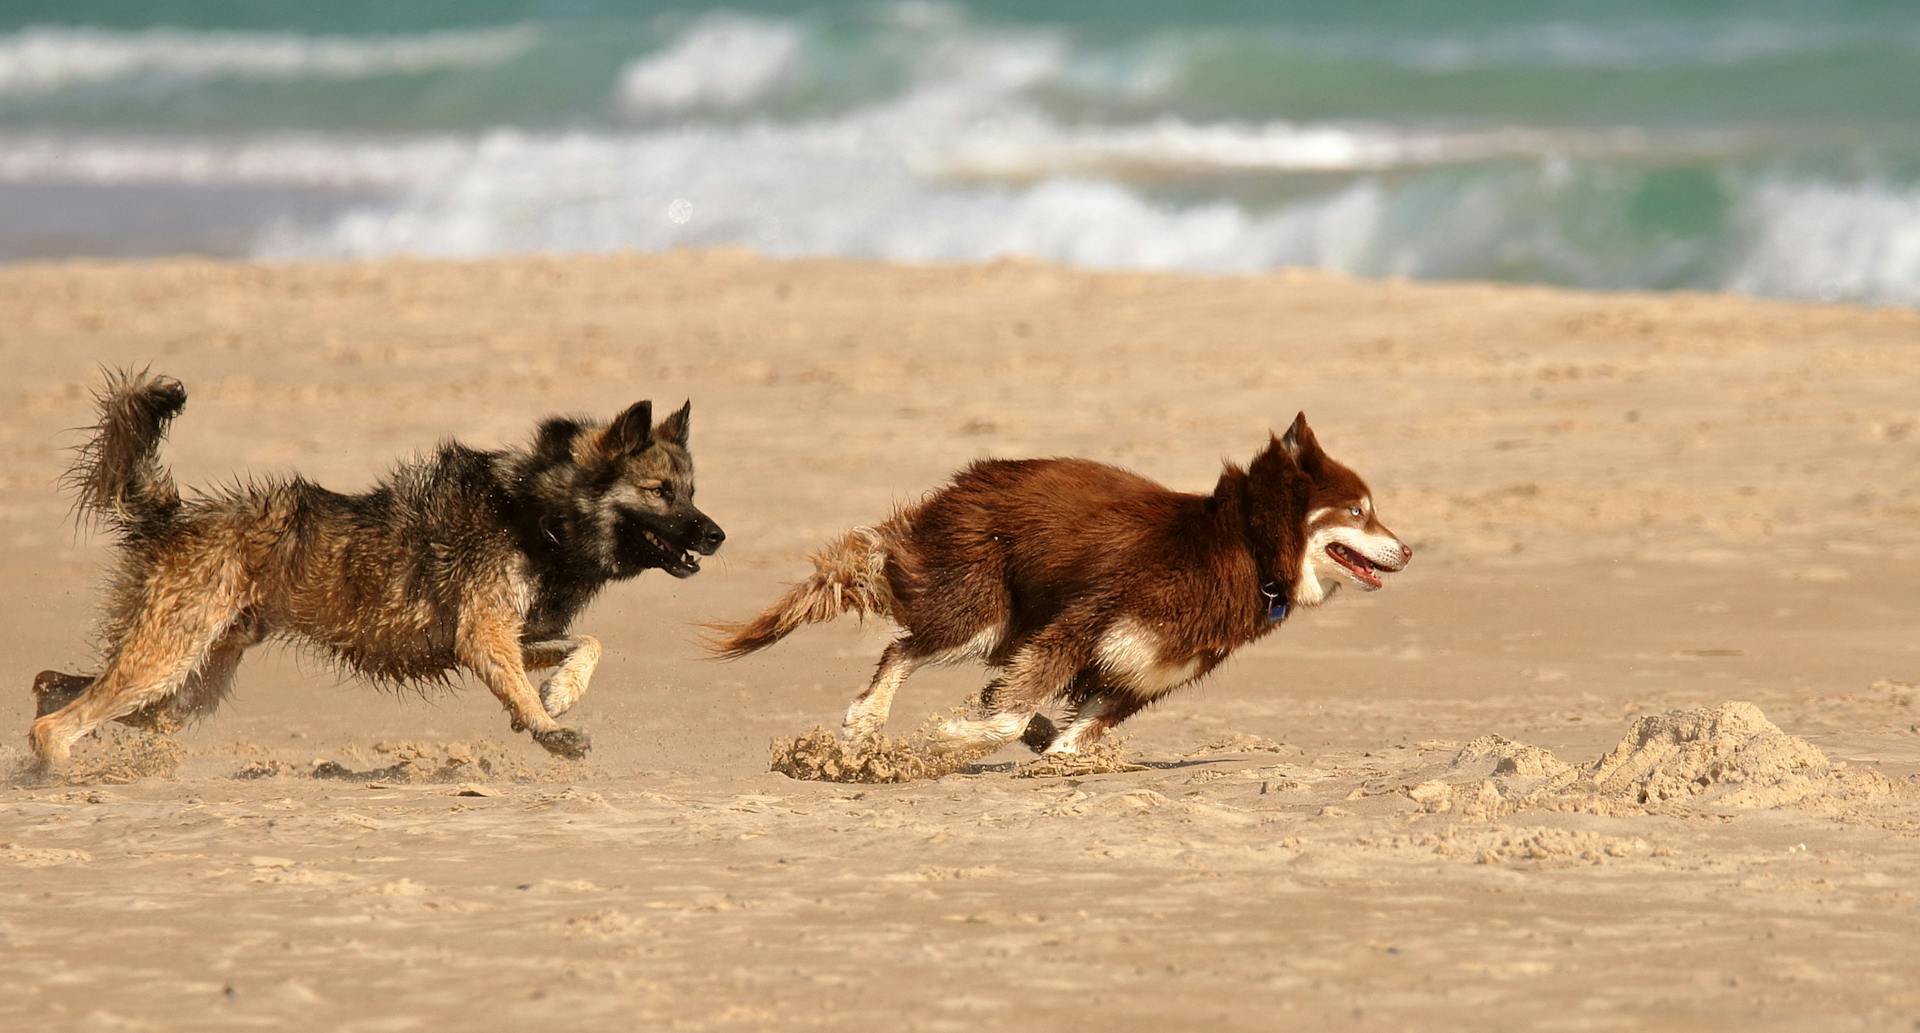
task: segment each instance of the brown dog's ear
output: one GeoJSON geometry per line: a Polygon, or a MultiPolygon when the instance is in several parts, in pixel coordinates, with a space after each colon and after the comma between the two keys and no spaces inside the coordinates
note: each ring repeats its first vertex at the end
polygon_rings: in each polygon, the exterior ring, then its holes
{"type": "Polygon", "coordinates": [[[643,400],[632,405],[617,416],[608,428],[603,439],[602,450],[611,455],[618,456],[631,455],[639,452],[649,443],[652,425],[651,418],[652,409],[650,400],[643,400]]]}
{"type": "Polygon", "coordinates": [[[655,439],[668,441],[684,449],[688,446],[690,430],[690,399],[666,418],[655,431],[655,439]]]}
{"type": "Polygon", "coordinates": [[[1279,441],[1281,448],[1302,470],[1312,474],[1320,465],[1320,460],[1324,455],[1302,411],[1297,414],[1295,419],[1279,441]]]}

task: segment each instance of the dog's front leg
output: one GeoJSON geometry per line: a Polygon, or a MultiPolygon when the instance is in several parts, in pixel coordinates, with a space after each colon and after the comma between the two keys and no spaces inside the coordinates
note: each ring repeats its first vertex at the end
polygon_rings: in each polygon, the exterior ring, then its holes
{"type": "Polygon", "coordinates": [[[591,677],[602,654],[601,643],[593,636],[579,635],[529,643],[523,646],[523,658],[526,668],[530,670],[558,667],[539,688],[539,696],[544,709],[551,716],[557,718],[573,707],[586,694],[591,677]]]}
{"type": "Polygon", "coordinates": [[[462,622],[457,648],[459,662],[483,681],[508,711],[515,731],[529,730],[534,740],[550,752],[572,759],[584,758],[590,747],[589,736],[578,730],[561,726],[547,713],[526,674],[517,630],[483,616],[462,622]]]}

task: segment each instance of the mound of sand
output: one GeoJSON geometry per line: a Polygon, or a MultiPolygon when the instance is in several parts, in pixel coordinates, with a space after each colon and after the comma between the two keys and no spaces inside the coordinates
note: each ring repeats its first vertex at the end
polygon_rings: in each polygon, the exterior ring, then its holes
{"type": "Polygon", "coordinates": [[[1499,735],[1485,735],[1469,741],[1455,756],[1451,765],[1454,771],[1479,777],[1513,777],[1552,780],[1566,775],[1572,768],[1544,748],[1511,740],[1499,735]]]}
{"type": "Polygon", "coordinates": [[[1697,708],[1641,717],[1612,751],[1581,769],[1574,789],[1610,801],[1651,806],[1676,804],[1752,808],[1837,802],[1888,795],[1893,789],[1884,775],[1833,763],[1814,745],[1782,731],[1750,703],[1731,702],[1712,708],[1697,708]]]}
{"type": "Polygon", "coordinates": [[[1575,769],[1542,747],[1514,741],[1498,734],[1476,737],[1458,750],[1441,777],[1407,787],[1404,792],[1427,813],[1450,813],[1459,818],[1475,821],[1491,820],[1522,808],[1528,801],[1569,778],[1575,769]]]}
{"type": "Polygon", "coordinates": [[[1679,710],[1639,718],[1614,748],[1591,763],[1574,768],[1542,748],[1492,735],[1471,740],[1457,753],[1445,777],[1408,787],[1405,794],[1428,813],[1453,813],[1466,818],[1487,819],[1534,806],[1615,813],[1625,810],[1760,809],[1788,806],[1830,808],[1886,796],[1894,791],[1893,783],[1878,773],[1830,761],[1817,747],[1778,728],[1752,703],[1730,702],[1718,706],[1679,710]]]}

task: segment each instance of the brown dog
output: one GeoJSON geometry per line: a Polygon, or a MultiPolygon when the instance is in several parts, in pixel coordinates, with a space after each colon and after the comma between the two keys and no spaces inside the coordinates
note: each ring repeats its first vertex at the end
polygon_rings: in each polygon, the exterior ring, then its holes
{"type": "Polygon", "coordinates": [[[568,634],[569,624],[603,586],[655,568],[689,578],[725,538],[720,528],[693,506],[693,468],[688,448],[690,405],[653,427],[650,402],[636,403],[609,423],[561,418],[546,420],[526,448],[482,452],[450,441],[427,458],[402,464],[370,493],[340,495],[298,477],[232,486],[183,499],[155,452],[187,396],[178,381],[143,374],[111,376],[99,399],[100,420],[68,476],[81,514],[101,517],[119,535],[119,563],[107,591],[101,667],[94,677],[45,672],[34,683],[39,709],[29,740],[43,766],[62,765],[75,741],[105,721],[117,719],[163,730],[211,712],[226,695],[243,652],[273,635],[301,640],[371,680],[394,684],[437,681],[462,668],[484,681],[510,713],[512,724],[558,755],[582,757],[589,739],[555,721],[583,695],[602,650],[595,638],[568,634]],[[537,692],[526,671],[556,669],[537,692]]]}
{"type": "Polygon", "coordinates": [[[871,736],[884,725],[899,685],[920,666],[970,659],[1002,672],[984,691],[985,719],[948,722],[943,738],[954,750],[983,751],[1022,736],[1036,751],[1075,753],[1148,704],[1212,671],[1235,649],[1270,632],[1293,606],[1317,606],[1344,580],[1370,591],[1382,587],[1381,573],[1402,570],[1413,552],[1378,521],[1366,483],[1323,452],[1302,414],[1244,470],[1229,464],[1210,495],[1178,493],[1115,467],[1078,459],[975,462],[949,485],[875,527],[853,530],[815,554],[815,573],[752,620],[720,626],[714,653],[731,659],[767,647],[799,627],[850,612],[885,615],[905,631],[884,652],[869,686],[852,702],[841,731],[851,741],[871,736]],[[1059,732],[1037,712],[1054,699],[1064,699],[1071,719],[1059,732]]]}

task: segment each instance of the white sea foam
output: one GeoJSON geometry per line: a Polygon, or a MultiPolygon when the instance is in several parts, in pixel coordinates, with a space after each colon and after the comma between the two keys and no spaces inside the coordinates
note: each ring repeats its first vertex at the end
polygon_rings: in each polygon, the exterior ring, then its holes
{"type": "Polygon", "coordinates": [[[1920,305],[1920,190],[1870,182],[1851,187],[1776,180],[1755,185],[1747,193],[1741,214],[1753,239],[1725,286],[1736,291],[1838,300],[1874,300],[1920,305]]]}
{"type": "MultiPolygon", "coordinates": [[[[1641,153],[1654,142],[1637,130],[1539,130],[1513,129],[1442,131],[1411,130],[1381,125],[1223,122],[1200,124],[1166,116],[1144,124],[1067,128],[1043,118],[1009,115],[953,142],[942,154],[941,171],[962,175],[1030,178],[1038,175],[1153,170],[1184,172],[1234,171],[1323,172],[1379,171],[1440,163],[1535,156],[1543,153],[1589,156],[1641,153]]],[[[1694,140],[1695,149],[1705,149],[1704,141],[1694,140]]]]}
{"type": "Polygon", "coordinates": [[[348,79],[497,63],[514,57],[533,43],[538,32],[530,26],[366,38],[246,32],[196,31],[161,28],[133,31],[48,26],[29,28],[0,36],[0,96],[41,94],[139,76],[153,76],[203,80],[223,78],[265,80],[308,78],[348,79]]]}
{"type": "Polygon", "coordinates": [[[794,65],[805,38],[798,23],[720,13],[701,18],[668,47],[630,62],[621,72],[616,98],[622,109],[641,114],[657,114],[692,109],[737,107],[759,99],[794,65]]]}
{"type": "Polygon", "coordinates": [[[452,176],[479,146],[472,137],[419,137],[400,140],[359,140],[317,135],[284,134],[235,140],[212,139],[83,137],[35,134],[0,136],[0,182],[60,182],[208,186],[239,185],[396,190],[418,187],[452,176]]]}
{"type": "Polygon", "coordinates": [[[395,202],[364,206],[320,227],[282,225],[260,238],[259,253],[274,257],[338,257],[407,253],[459,257],[523,251],[661,250],[681,246],[747,245],[775,255],[839,254],[905,260],[977,260],[1013,253],[1088,266],[1246,271],[1289,263],[1363,268],[1373,250],[1383,202],[1377,186],[1363,185],[1275,213],[1255,215],[1227,202],[1181,207],[1157,204],[1116,182],[1057,176],[1027,186],[989,186],[930,183],[899,154],[861,146],[860,136],[822,127],[799,153],[791,134],[761,126],[729,137],[686,130],[613,138],[584,134],[534,137],[494,133],[449,167],[453,174],[407,191],[395,202]]]}
{"type": "Polygon", "coordinates": [[[1603,27],[1566,21],[1514,26],[1477,35],[1444,36],[1417,41],[1333,36],[1298,40],[1298,46],[1334,47],[1362,53],[1370,51],[1409,67],[1446,71],[1504,66],[1629,69],[1657,68],[1684,65],[1732,65],[1873,40],[1870,34],[1836,27],[1757,21],[1714,23],[1708,28],[1693,28],[1682,22],[1647,20],[1603,27]]]}

